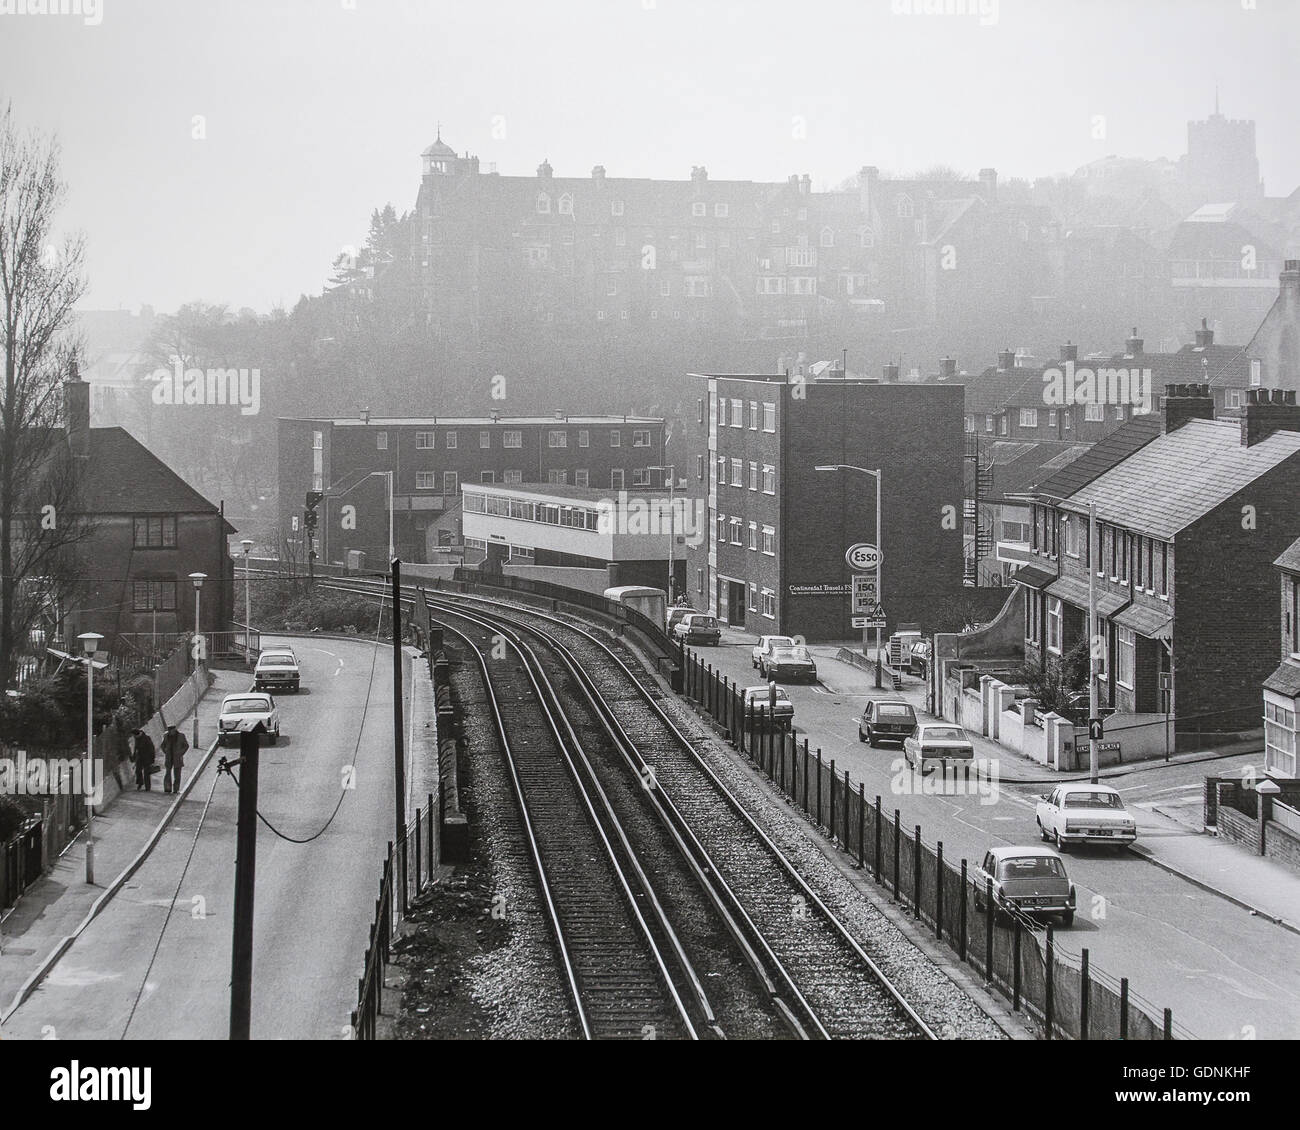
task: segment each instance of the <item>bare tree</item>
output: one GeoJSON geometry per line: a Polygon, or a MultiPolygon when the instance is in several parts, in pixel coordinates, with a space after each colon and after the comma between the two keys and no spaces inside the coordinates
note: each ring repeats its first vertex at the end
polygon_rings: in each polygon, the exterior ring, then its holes
{"type": "Polygon", "coordinates": [[[0,348],[4,356],[4,381],[0,396],[0,684],[7,685],[13,677],[16,657],[34,622],[67,597],[76,572],[74,545],[87,533],[84,518],[77,505],[79,469],[58,426],[61,375],[70,365],[75,347],[69,339],[70,313],[84,292],[84,243],[79,235],[56,235],[56,216],[67,192],[60,177],[58,142],[20,130],[10,105],[0,117],[0,348]]]}

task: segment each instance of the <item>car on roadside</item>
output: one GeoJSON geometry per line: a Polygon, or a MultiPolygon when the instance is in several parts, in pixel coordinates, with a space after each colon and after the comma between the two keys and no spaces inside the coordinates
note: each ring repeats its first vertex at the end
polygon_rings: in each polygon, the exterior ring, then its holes
{"type": "Polygon", "coordinates": [[[1117,790],[1106,785],[1083,783],[1060,784],[1036,803],[1036,821],[1042,840],[1054,842],[1058,852],[1070,844],[1095,843],[1119,847],[1132,843],[1137,837],[1135,820],[1127,811],[1117,790]]]}
{"type": "Polygon", "coordinates": [[[1018,912],[1035,918],[1055,914],[1066,927],[1072,925],[1076,907],[1076,890],[1068,876],[1061,856],[1051,848],[1039,846],[1000,846],[988,850],[973,875],[975,885],[974,900],[976,912],[983,912],[987,906],[986,895],[991,879],[993,900],[996,908],[1008,912],[1018,912]]]}
{"type": "Polygon", "coordinates": [[[677,624],[686,616],[694,613],[697,611],[691,607],[678,605],[668,608],[666,615],[665,629],[668,634],[672,635],[677,624]]]}
{"type": "Polygon", "coordinates": [[[912,734],[904,739],[903,746],[904,760],[913,768],[925,773],[936,768],[943,770],[949,765],[963,764],[970,765],[974,758],[974,745],[962,727],[951,723],[919,723],[912,734]]]}
{"type": "Polygon", "coordinates": [[[280,737],[280,717],[278,708],[272,695],[264,692],[249,691],[226,695],[222,700],[218,721],[218,743],[225,744],[228,737],[237,740],[240,732],[261,723],[266,731],[268,744],[275,745],[280,737]]]}
{"type": "Polygon", "coordinates": [[[704,613],[690,613],[683,617],[673,629],[673,636],[685,644],[700,644],[717,646],[721,639],[721,630],[717,617],[704,613]]]}
{"type": "Polygon", "coordinates": [[[266,690],[270,691],[290,689],[296,693],[300,690],[301,677],[299,665],[296,656],[290,648],[266,648],[261,651],[254,669],[254,686],[256,690],[266,690]]]}
{"type": "Polygon", "coordinates": [[[764,684],[743,688],[743,707],[746,717],[753,715],[756,719],[765,720],[769,713],[778,726],[785,728],[793,727],[794,705],[783,688],[764,684]],[[775,695],[775,704],[773,708],[773,691],[775,695]]]}
{"type": "Polygon", "coordinates": [[[886,741],[904,743],[906,739],[914,734],[918,724],[915,709],[911,704],[901,700],[872,700],[867,703],[859,720],[858,735],[860,742],[866,742],[873,748],[886,741]]]}
{"type": "Polygon", "coordinates": [[[751,654],[752,666],[756,669],[760,669],[762,659],[772,647],[791,647],[796,646],[796,642],[792,637],[781,635],[761,635],[756,646],[752,650],[751,654]]]}
{"type": "Polygon", "coordinates": [[[801,680],[813,683],[817,682],[817,670],[815,661],[807,648],[803,646],[775,648],[764,656],[760,664],[760,671],[763,677],[777,681],[792,681],[801,680]]]}

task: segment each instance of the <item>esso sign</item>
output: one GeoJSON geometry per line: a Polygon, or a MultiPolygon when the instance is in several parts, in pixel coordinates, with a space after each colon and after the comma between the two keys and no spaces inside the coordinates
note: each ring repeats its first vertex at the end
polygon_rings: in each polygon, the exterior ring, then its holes
{"type": "Polygon", "coordinates": [[[876,546],[866,543],[858,543],[851,546],[846,552],[845,557],[846,561],[851,568],[861,571],[871,571],[877,569],[883,560],[883,555],[876,546]]]}

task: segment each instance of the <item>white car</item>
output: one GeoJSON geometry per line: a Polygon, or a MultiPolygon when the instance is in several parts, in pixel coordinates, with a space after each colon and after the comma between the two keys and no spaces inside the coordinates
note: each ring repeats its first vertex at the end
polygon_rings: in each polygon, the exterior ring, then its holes
{"type": "Polygon", "coordinates": [[[1125,808],[1122,798],[1114,788],[1100,784],[1074,783],[1058,785],[1051,793],[1043,795],[1036,805],[1036,820],[1042,840],[1054,842],[1059,851],[1067,844],[1092,843],[1121,846],[1136,840],[1136,824],[1125,808]]]}
{"type": "Polygon", "coordinates": [[[903,742],[904,758],[909,765],[923,773],[935,768],[943,770],[950,764],[972,764],[974,757],[973,744],[962,727],[949,723],[921,723],[903,742]]]}
{"type": "Polygon", "coordinates": [[[280,718],[277,705],[271,694],[254,691],[225,695],[221,705],[218,723],[218,744],[225,744],[227,737],[237,740],[241,730],[249,729],[258,722],[262,723],[266,731],[268,744],[276,745],[280,734],[280,718]]]}
{"type": "Polygon", "coordinates": [[[791,648],[795,646],[795,642],[792,637],[781,635],[761,635],[756,646],[752,649],[751,656],[753,669],[759,669],[762,657],[770,651],[776,648],[791,648]]]}
{"type": "Polygon", "coordinates": [[[262,650],[257,661],[254,672],[254,687],[258,690],[292,689],[296,694],[300,688],[300,669],[295,655],[291,649],[270,647],[262,650]]]}

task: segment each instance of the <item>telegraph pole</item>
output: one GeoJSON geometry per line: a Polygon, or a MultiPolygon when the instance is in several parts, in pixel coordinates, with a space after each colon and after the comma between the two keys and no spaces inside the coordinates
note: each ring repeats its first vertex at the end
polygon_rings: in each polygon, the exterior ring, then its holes
{"type": "MultiPolygon", "coordinates": [[[[253,949],[254,902],[258,779],[260,731],[241,731],[239,764],[237,843],[233,930],[229,1039],[234,1040],[250,1040],[253,949]]],[[[230,767],[223,759],[222,768],[230,767]]]]}
{"type": "Polygon", "coordinates": [[[391,561],[391,574],[393,641],[394,733],[395,813],[396,842],[400,853],[405,837],[405,785],[402,660],[402,630],[400,588],[400,560],[394,556],[391,561]]]}

